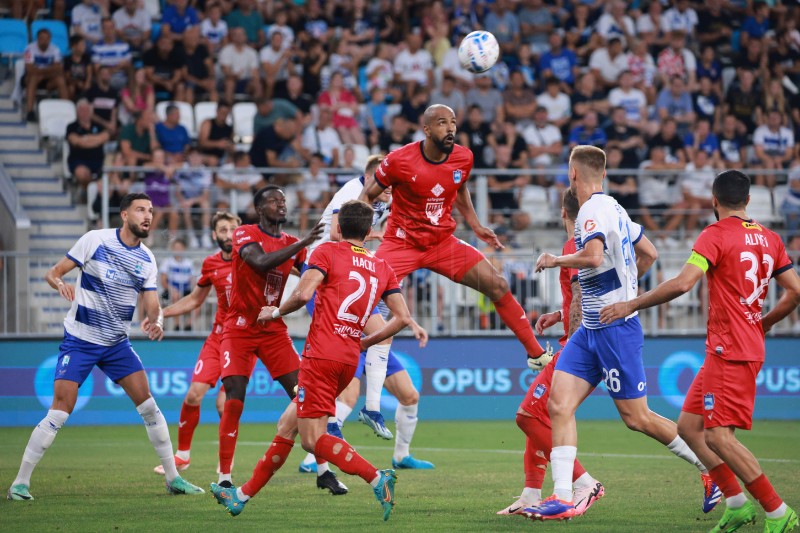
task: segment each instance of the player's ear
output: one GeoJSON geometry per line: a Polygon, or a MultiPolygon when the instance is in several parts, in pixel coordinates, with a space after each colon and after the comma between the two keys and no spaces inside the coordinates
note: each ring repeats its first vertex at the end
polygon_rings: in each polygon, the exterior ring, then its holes
{"type": "Polygon", "coordinates": [[[745,206],[748,206],[749,205],[751,196],[748,194],[745,204],[745,206]]]}

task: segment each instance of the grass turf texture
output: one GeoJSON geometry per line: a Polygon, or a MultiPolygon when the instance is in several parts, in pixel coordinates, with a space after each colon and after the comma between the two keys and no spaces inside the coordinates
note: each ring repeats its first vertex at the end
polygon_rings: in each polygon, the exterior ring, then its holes
{"type": "MultiPolygon", "coordinates": [[[[285,466],[236,519],[228,516],[209,494],[191,497],[167,495],[162,478],[151,471],[158,462],[142,426],[64,427],[34,474],[31,489],[35,502],[0,502],[0,531],[212,531],[221,528],[240,531],[362,531],[382,529],[396,531],[520,531],[529,529],[586,532],[621,532],[708,531],[722,515],[722,506],[706,516],[701,511],[702,488],[698,472],[652,440],[629,431],[619,422],[579,422],[579,457],[590,473],[605,484],[607,495],[584,516],[567,523],[534,523],[520,516],[495,516],[495,512],[511,503],[523,486],[522,460],[523,436],[512,421],[502,422],[421,422],[411,451],[437,464],[434,471],[399,471],[395,510],[388,524],[381,521],[381,511],[368,486],[357,478],[339,474],[352,492],[336,498],[315,488],[315,476],[296,472],[304,453],[297,443],[285,466]]],[[[796,443],[800,422],[756,422],[754,432],[741,432],[740,437],[756,454],[779,493],[796,509],[800,507],[800,455],[796,443]]],[[[216,479],[216,426],[198,426],[190,469],[183,472],[185,478],[209,491],[208,484],[216,479]]],[[[241,428],[233,482],[244,483],[274,434],[274,425],[245,425],[241,428]]],[[[31,428],[4,428],[0,430],[0,483],[4,492],[14,479],[31,428]]],[[[392,447],[371,435],[365,426],[351,421],[344,427],[345,436],[379,469],[390,466],[392,447]]],[[[742,531],[762,531],[764,516],[760,508],[756,527],[742,531]]],[[[552,485],[549,472],[543,488],[548,495],[552,485]]]]}

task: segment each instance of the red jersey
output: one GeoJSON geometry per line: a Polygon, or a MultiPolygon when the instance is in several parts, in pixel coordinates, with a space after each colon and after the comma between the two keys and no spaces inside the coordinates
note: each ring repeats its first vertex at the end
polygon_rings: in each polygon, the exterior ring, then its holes
{"type": "Polygon", "coordinates": [[[283,232],[279,235],[269,234],[256,224],[238,226],[233,237],[232,268],[232,285],[230,306],[225,322],[225,329],[254,329],[259,332],[265,332],[275,328],[286,329],[285,323],[280,319],[258,324],[256,319],[263,305],[279,306],[287,279],[293,267],[300,269],[306,258],[307,252],[304,248],[294,256],[277,267],[265,272],[260,272],[250,267],[241,256],[241,250],[249,246],[259,244],[265,253],[274,252],[296,243],[299,239],[283,232]]]}
{"type": "Polygon", "coordinates": [[[218,308],[216,313],[212,332],[217,333],[221,333],[222,329],[229,307],[232,283],[232,261],[224,259],[221,251],[207,257],[203,262],[201,270],[201,275],[196,285],[202,287],[206,287],[213,285],[217,295],[218,308]]]}
{"type": "MultiPolygon", "coordinates": [[[[569,316],[569,312],[572,300],[572,282],[577,279],[579,269],[560,267],[559,279],[562,296],[562,321],[564,328],[564,335],[558,340],[562,347],[565,346],[568,339],[568,334],[570,326],[569,316]]],[[[577,252],[574,236],[564,243],[562,250],[562,255],[566,255],[575,253],[577,252]]]]}
{"type": "Polygon", "coordinates": [[[467,148],[456,144],[451,154],[441,163],[430,162],[424,155],[422,142],[415,142],[393,151],[385,158],[375,173],[376,180],[384,187],[392,186],[392,210],[386,230],[387,237],[405,240],[414,247],[425,248],[440,242],[454,233],[456,224],[451,214],[458,190],[467,183],[473,164],[473,153],[467,148]]]}
{"type": "Polygon", "coordinates": [[[728,217],[705,228],[693,246],[693,254],[689,261],[707,272],[709,290],[709,313],[706,347],[707,353],[714,354],[731,361],[764,361],[765,344],[762,326],[762,305],[766,296],[769,282],[772,277],[793,267],[783,243],[778,235],[754,221],[747,221],[737,217],[728,217]]]}
{"type": "Polygon", "coordinates": [[[388,264],[365,249],[344,241],[325,243],[316,248],[309,259],[308,269],[317,269],[326,276],[317,289],[314,311],[308,337],[303,352],[303,357],[327,359],[357,366],[359,360],[362,331],[379,299],[400,291],[394,272],[388,264]]]}

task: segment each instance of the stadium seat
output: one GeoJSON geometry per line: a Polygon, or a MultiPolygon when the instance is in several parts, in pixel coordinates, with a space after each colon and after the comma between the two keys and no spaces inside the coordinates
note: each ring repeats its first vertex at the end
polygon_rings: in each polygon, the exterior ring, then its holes
{"type": "Polygon", "coordinates": [[[35,39],[39,30],[46,29],[50,31],[52,38],[52,43],[59,48],[63,57],[69,55],[69,32],[67,26],[63,21],[55,20],[36,20],[31,23],[31,38],[35,39]]]}
{"type": "Polygon", "coordinates": [[[255,103],[249,102],[241,102],[234,104],[232,110],[234,133],[235,141],[243,143],[251,144],[254,136],[253,125],[253,120],[257,112],[257,107],[255,103]]]}
{"type": "Polygon", "coordinates": [[[753,185],[750,189],[750,202],[747,207],[747,212],[750,217],[763,224],[769,224],[776,221],[773,208],[772,195],[770,189],[764,186],[753,185]]]}
{"type": "Polygon", "coordinates": [[[74,103],[69,100],[55,99],[44,99],[39,104],[38,108],[40,136],[53,139],[63,139],[66,135],[66,129],[68,125],[76,120],[76,108],[74,103]]]}
{"type": "Polygon", "coordinates": [[[163,102],[159,102],[156,106],[156,114],[159,120],[162,121],[166,118],[166,109],[171,104],[177,106],[180,112],[180,124],[186,128],[191,138],[197,138],[197,132],[195,128],[194,110],[191,104],[185,102],[173,101],[165,101],[163,102]]]}
{"type": "Polygon", "coordinates": [[[201,125],[205,120],[210,118],[212,119],[216,116],[217,106],[217,102],[198,102],[194,107],[195,129],[199,137],[199,133],[201,125]]]}
{"type": "Polygon", "coordinates": [[[22,55],[29,42],[28,29],[25,21],[16,19],[0,19],[0,55],[22,55]]]}
{"type": "MultiPolygon", "coordinates": [[[[143,4],[145,9],[148,13],[153,21],[161,21],[161,0],[144,0],[143,4]]],[[[160,22],[159,24],[159,33],[160,31],[160,22]]]]}
{"type": "Polygon", "coordinates": [[[773,212],[776,219],[782,219],[781,211],[781,207],[787,196],[789,187],[788,185],[779,185],[774,188],[773,193],[773,212]]]}
{"type": "Polygon", "coordinates": [[[370,152],[368,147],[364,145],[353,144],[348,146],[354,150],[354,165],[356,169],[363,170],[366,166],[367,160],[370,156],[370,152]]]}
{"type": "Polygon", "coordinates": [[[162,30],[161,27],[161,23],[159,22],[153,22],[151,25],[151,40],[152,42],[156,42],[160,36],[162,30]]]}
{"type": "Polygon", "coordinates": [[[527,185],[523,191],[520,203],[520,209],[530,216],[532,223],[537,224],[545,224],[553,219],[551,212],[547,189],[541,186],[535,185],[527,185]]]}

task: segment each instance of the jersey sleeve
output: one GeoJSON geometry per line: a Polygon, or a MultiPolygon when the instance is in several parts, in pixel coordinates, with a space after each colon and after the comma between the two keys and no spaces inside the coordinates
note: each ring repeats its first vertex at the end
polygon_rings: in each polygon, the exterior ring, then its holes
{"type": "Polygon", "coordinates": [[[92,255],[97,247],[98,242],[94,237],[93,232],[88,232],[81,237],[73,246],[66,255],[66,257],[73,261],[76,265],[82,269],[86,261],[91,258],[92,255]]]}
{"type": "Polygon", "coordinates": [[[196,284],[201,287],[207,287],[213,284],[210,275],[212,269],[210,264],[211,260],[210,256],[203,261],[201,268],[201,273],[199,278],[196,284]]]}
{"type": "MultiPolygon", "coordinates": [[[[698,237],[693,246],[692,250],[706,260],[712,266],[717,265],[722,253],[722,240],[718,229],[713,225],[704,229],[698,237]]],[[[699,259],[695,257],[694,260],[698,261],[699,259]]],[[[690,256],[690,261],[693,259],[690,256]]]]}
{"type": "Polygon", "coordinates": [[[308,252],[307,248],[303,248],[296,254],[295,259],[294,266],[299,270],[301,270],[303,265],[305,264],[308,257],[308,252]]]}
{"type": "Polygon", "coordinates": [[[386,282],[384,290],[381,295],[381,299],[386,299],[389,295],[397,293],[401,293],[401,289],[398,282],[395,274],[392,268],[388,264],[384,262],[383,265],[384,269],[384,273],[382,277],[384,278],[386,282]]]}
{"type": "Polygon", "coordinates": [[[629,219],[628,223],[630,232],[631,241],[634,246],[641,240],[644,235],[644,231],[642,226],[638,223],[634,222],[629,219]]]}
{"type": "Polygon", "coordinates": [[[581,244],[584,249],[588,242],[596,238],[600,238],[605,243],[608,230],[607,226],[608,224],[607,219],[593,203],[588,202],[580,209],[576,223],[580,226],[581,244]]]}
{"type": "Polygon", "coordinates": [[[236,229],[233,238],[233,251],[240,254],[241,250],[252,244],[257,244],[257,239],[253,235],[248,227],[241,226],[236,229]]]}
{"type": "Polygon", "coordinates": [[[314,250],[308,260],[308,269],[315,269],[321,272],[326,277],[332,266],[332,262],[331,247],[324,243],[314,250]]]}
{"type": "Polygon", "coordinates": [[[157,276],[158,272],[157,263],[155,258],[153,254],[148,249],[148,255],[153,266],[152,268],[148,269],[148,273],[145,279],[144,283],[142,287],[142,291],[157,291],[157,276]]]}
{"type": "Polygon", "coordinates": [[[772,278],[794,267],[793,264],[789,257],[782,240],[777,234],[771,234],[775,241],[775,248],[777,252],[774,259],[775,263],[772,278]]]}
{"type": "Polygon", "coordinates": [[[400,162],[400,157],[395,151],[386,156],[378,167],[375,173],[375,179],[380,186],[384,188],[395,185],[398,181],[400,162]]]}

